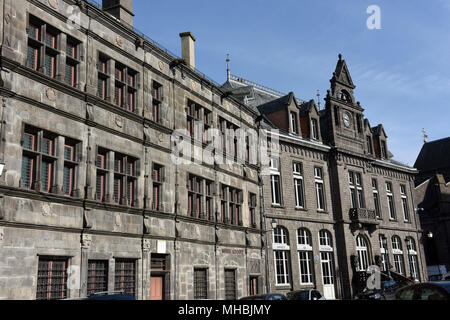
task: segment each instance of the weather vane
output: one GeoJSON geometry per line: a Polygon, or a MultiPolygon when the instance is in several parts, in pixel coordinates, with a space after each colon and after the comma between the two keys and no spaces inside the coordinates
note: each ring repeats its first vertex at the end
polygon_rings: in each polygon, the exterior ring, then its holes
{"type": "Polygon", "coordinates": [[[428,136],[429,137],[426,132],[424,128],[422,130],[424,144],[425,143],[429,142],[427,140],[428,136]]]}

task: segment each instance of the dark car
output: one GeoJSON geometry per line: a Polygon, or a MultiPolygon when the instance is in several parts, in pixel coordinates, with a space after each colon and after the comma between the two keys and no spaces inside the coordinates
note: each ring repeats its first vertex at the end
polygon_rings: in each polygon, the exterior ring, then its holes
{"type": "Polygon", "coordinates": [[[433,282],[421,283],[408,286],[401,289],[397,291],[395,296],[397,300],[442,300],[446,301],[450,300],[450,281],[443,281],[439,282],[433,282]]]}
{"type": "Polygon", "coordinates": [[[318,290],[312,289],[308,289],[310,290],[303,290],[293,291],[286,293],[286,298],[289,300],[326,300],[318,290]]]}
{"type": "Polygon", "coordinates": [[[91,295],[86,298],[86,300],[136,300],[134,296],[126,293],[122,291],[108,291],[106,292],[99,292],[91,295]]]}
{"type": "Polygon", "coordinates": [[[244,297],[243,297],[238,300],[287,300],[286,296],[282,294],[278,293],[267,293],[269,294],[256,295],[244,297]]]}
{"type": "Polygon", "coordinates": [[[381,289],[373,289],[371,290],[367,289],[362,292],[358,293],[355,297],[355,299],[360,300],[395,300],[395,294],[397,290],[404,287],[410,283],[402,282],[389,281],[385,281],[381,283],[381,289]]]}

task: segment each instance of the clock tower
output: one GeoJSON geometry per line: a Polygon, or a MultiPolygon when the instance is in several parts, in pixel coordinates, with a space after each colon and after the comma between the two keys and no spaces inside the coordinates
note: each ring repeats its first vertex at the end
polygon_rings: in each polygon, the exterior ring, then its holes
{"type": "Polygon", "coordinates": [[[354,90],[356,87],[353,83],[351,76],[346,63],[341,54],[339,54],[339,59],[335,71],[331,80],[330,79],[331,86],[327,93],[325,109],[322,115],[322,122],[325,127],[326,137],[323,138],[329,143],[339,149],[344,149],[352,152],[365,154],[365,143],[363,114],[364,110],[359,103],[355,101],[354,90]]]}

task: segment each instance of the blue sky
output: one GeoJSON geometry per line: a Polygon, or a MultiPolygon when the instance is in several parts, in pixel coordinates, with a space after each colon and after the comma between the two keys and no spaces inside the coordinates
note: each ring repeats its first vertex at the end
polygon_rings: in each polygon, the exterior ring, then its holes
{"type": "Polygon", "coordinates": [[[421,129],[425,128],[431,141],[450,136],[450,31],[450,0],[409,1],[321,0],[246,0],[208,1],[204,0],[174,1],[134,0],[135,26],[148,36],[176,54],[181,56],[180,32],[190,31],[196,36],[196,68],[221,84],[226,80],[226,54],[230,53],[232,73],[287,93],[293,91],[297,97],[305,100],[316,99],[317,89],[324,96],[336,65],[338,53],[342,53],[356,86],[355,97],[365,109],[365,116],[373,127],[382,122],[388,136],[388,147],[397,160],[413,165],[423,143],[421,129]],[[369,30],[365,24],[370,15],[365,12],[370,5],[378,5],[381,10],[381,30],[369,30]]]}

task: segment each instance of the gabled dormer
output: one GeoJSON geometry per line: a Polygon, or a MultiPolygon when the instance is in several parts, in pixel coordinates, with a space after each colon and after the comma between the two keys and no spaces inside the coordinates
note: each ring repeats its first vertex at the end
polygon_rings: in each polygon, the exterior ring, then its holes
{"type": "Polygon", "coordinates": [[[377,126],[372,128],[373,140],[375,155],[377,158],[386,159],[390,159],[389,152],[387,146],[387,136],[383,127],[381,123],[377,126]]]}
{"type": "Polygon", "coordinates": [[[298,105],[297,100],[292,92],[287,95],[258,106],[258,109],[261,114],[265,115],[268,120],[277,127],[282,130],[290,134],[297,135],[301,135],[302,129],[300,123],[300,110],[298,105]]]}
{"type": "Polygon", "coordinates": [[[300,122],[302,130],[302,136],[307,138],[311,140],[322,141],[322,137],[320,127],[320,115],[314,100],[310,100],[309,102],[306,102],[300,105],[300,122]]]}

